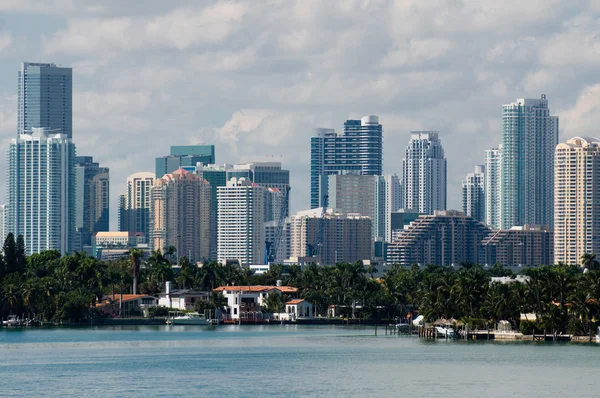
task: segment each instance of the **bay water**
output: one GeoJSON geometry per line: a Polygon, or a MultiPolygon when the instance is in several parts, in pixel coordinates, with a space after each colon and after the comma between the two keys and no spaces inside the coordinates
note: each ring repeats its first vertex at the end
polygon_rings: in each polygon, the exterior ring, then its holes
{"type": "Polygon", "coordinates": [[[516,396],[531,397],[600,397],[600,347],[595,344],[424,340],[411,336],[386,335],[380,326],[377,337],[373,327],[279,325],[257,326],[169,326],[165,325],[38,329],[0,329],[0,396],[129,397],[149,396],[270,397],[374,397],[423,396],[490,397],[516,396]]]}

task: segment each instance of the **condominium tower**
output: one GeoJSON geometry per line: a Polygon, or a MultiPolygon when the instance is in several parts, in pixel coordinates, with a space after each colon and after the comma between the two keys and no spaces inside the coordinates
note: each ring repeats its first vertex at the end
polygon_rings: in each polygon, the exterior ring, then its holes
{"type": "Polygon", "coordinates": [[[142,232],[147,238],[149,235],[149,228],[151,201],[151,189],[154,184],[155,178],[155,174],[150,172],[138,172],[127,177],[126,192],[120,196],[119,205],[119,231],[136,232],[142,232]]]}
{"type": "Polygon", "coordinates": [[[484,189],[485,181],[484,166],[478,165],[472,173],[468,173],[465,180],[462,184],[462,197],[463,211],[466,215],[474,218],[479,221],[485,222],[485,198],[484,189]]]}
{"type": "Polygon", "coordinates": [[[575,137],[557,146],[555,154],[554,213],[554,263],[580,264],[582,255],[587,253],[594,254],[600,253],[600,139],[591,137],[575,137]]]}
{"type": "Polygon", "coordinates": [[[9,208],[8,232],[13,232],[15,236],[23,235],[28,256],[46,250],[58,250],[61,254],[71,252],[75,231],[75,147],[70,138],[58,130],[49,130],[45,128],[32,128],[32,130],[23,132],[13,139],[9,151],[9,208]]]}
{"type": "Polygon", "coordinates": [[[383,170],[382,163],[382,136],[383,130],[378,117],[374,115],[364,117],[360,120],[347,120],[344,125],[344,130],[343,134],[338,134],[332,129],[316,128],[311,141],[311,208],[317,208],[323,200],[319,195],[319,185],[323,175],[342,174],[349,172],[364,175],[381,175],[383,170]]]}
{"type": "Polygon", "coordinates": [[[156,158],[155,163],[155,169],[156,177],[160,178],[166,174],[171,173],[177,170],[181,167],[185,167],[196,166],[198,162],[206,165],[215,163],[215,145],[188,145],[186,146],[171,146],[170,151],[170,155],[156,158]]]}
{"type": "Polygon", "coordinates": [[[403,162],[403,179],[402,183],[403,195],[403,207],[426,214],[432,214],[436,210],[442,210],[446,209],[447,191],[447,164],[439,136],[439,132],[433,131],[417,131],[411,133],[411,137],[405,153],[405,158],[403,162]]]}
{"type": "Polygon", "coordinates": [[[51,63],[39,63],[23,62],[18,73],[18,93],[17,130],[18,134],[27,134],[34,128],[45,128],[49,130],[57,130],[68,138],[72,138],[72,68],[59,67],[51,63]]]}
{"type": "Polygon", "coordinates": [[[93,157],[89,156],[76,156],[75,161],[76,198],[76,217],[77,245],[76,250],[82,251],[84,246],[92,247],[92,238],[96,232],[109,230],[109,169],[106,167],[101,167],[98,163],[93,161],[93,157]]]}
{"type": "Polygon", "coordinates": [[[151,211],[150,244],[153,250],[162,250],[171,246],[175,247],[178,256],[187,256],[192,262],[209,260],[210,252],[211,197],[210,184],[200,176],[181,168],[156,180],[151,190],[151,211]]]}
{"type": "Polygon", "coordinates": [[[503,106],[503,126],[501,160],[501,228],[507,229],[513,226],[528,224],[553,224],[554,198],[553,190],[554,184],[554,152],[558,142],[559,122],[558,117],[551,116],[546,96],[542,94],[541,99],[518,99],[514,102],[503,106]]]}
{"type": "Polygon", "coordinates": [[[227,182],[226,186],[217,188],[218,212],[217,244],[218,250],[218,261],[224,263],[231,261],[237,261],[242,266],[248,266],[252,264],[263,264],[265,249],[264,211],[264,205],[265,195],[263,187],[243,177],[239,179],[235,177],[227,182]]]}
{"type": "Polygon", "coordinates": [[[485,150],[485,163],[484,167],[485,173],[484,185],[485,203],[485,223],[489,226],[495,229],[500,228],[501,222],[501,186],[500,182],[501,178],[501,169],[500,165],[501,159],[501,147],[499,148],[485,150]]]}

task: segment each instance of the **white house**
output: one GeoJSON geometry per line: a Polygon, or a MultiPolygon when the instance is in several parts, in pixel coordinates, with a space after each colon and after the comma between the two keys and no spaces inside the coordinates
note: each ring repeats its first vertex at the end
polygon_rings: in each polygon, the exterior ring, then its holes
{"type": "Polygon", "coordinates": [[[227,306],[223,316],[225,321],[230,320],[245,320],[249,321],[256,320],[262,320],[262,316],[261,307],[269,294],[296,294],[299,289],[289,286],[222,286],[215,289],[215,292],[220,292],[227,300],[227,306]]]}
{"type": "Polygon", "coordinates": [[[289,314],[293,314],[293,319],[304,318],[313,318],[313,307],[312,303],[302,299],[294,299],[286,302],[285,304],[286,308],[286,312],[289,314]]]}
{"type": "Polygon", "coordinates": [[[207,300],[209,297],[209,292],[184,289],[171,289],[171,282],[166,282],[166,286],[165,292],[159,294],[158,305],[179,310],[190,310],[194,309],[195,303],[200,300],[207,300]]]}

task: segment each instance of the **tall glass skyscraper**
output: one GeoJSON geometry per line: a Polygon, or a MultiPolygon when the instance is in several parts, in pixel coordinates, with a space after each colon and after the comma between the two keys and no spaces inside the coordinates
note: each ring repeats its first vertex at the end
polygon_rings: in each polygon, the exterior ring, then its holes
{"type": "Polygon", "coordinates": [[[403,195],[403,208],[414,210],[427,215],[433,214],[435,210],[445,210],[447,201],[447,162],[444,156],[444,151],[437,131],[419,131],[411,133],[411,137],[405,153],[405,158],[403,162],[403,179],[402,183],[403,195]]]}
{"type": "Polygon", "coordinates": [[[23,62],[18,73],[18,134],[24,134],[34,128],[46,128],[50,130],[59,129],[62,134],[72,139],[72,68],[59,67],[51,63],[35,63],[23,62]]]}
{"type": "Polygon", "coordinates": [[[558,143],[559,125],[559,119],[555,116],[551,116],[546,96],[542,94],[541,99],[519,99],[515,102],[503,106],[503,129],[501,159],[501,228],[506,229],[527,224],[542,224],[553,226],[554,186],[554,152],[558,143]]]}
{"type": "Polygon", "coordinates": [[[171,146],[170,155],[156,158],[155,165],[155,173],[157,178],[160,178],[166,174],[171,173],[177,170],[181,167],[191,166],[195,167],[199,163],[203,163],[204,165],[215,164],[215,145],[189,145],[187,146],[171,146]]]}
{"type": "Polygon", "coordinates": [[[24,236],[27,255],[47,250],[58,250],[61,254],[72,251],[75,231],[75,147],[70,138],[56,130],[48,130],[44,128],[34,128],[19,135],[11,143],[9,153],[9,189],[10,223],[9,232],[24,236]]]}
{"type": "Polygon", "coordinates": [[[338,174],[382,175],[382,126],[377,115],[364,116],[361,120],[347,120],[344,124],[344,133],[337,135],[333,129],[315,129],[315,133],[311,138],[311,208],[318,208],[324,199],[319,197],[320,185],[323,176],[338,174]]]}

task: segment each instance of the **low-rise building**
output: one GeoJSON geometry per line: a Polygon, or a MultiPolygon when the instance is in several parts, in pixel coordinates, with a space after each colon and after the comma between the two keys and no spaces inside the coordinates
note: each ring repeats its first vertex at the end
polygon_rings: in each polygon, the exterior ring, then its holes
{"type": "Polygon", "coordinates": [[[102,301],[96,304],[95,308],[109,315],[125,317],[143,315],[147,317],[149,313],[148,309],[157,306],[157,300],[155,297],[143,294],[116,294],[103,297],[102,301]]]}
{"type": "Polygon", "coordinates": [[[159,306],[180,310],[193,310],[197,301],[204,300],[208,300],[210,293],[205,291],[200,291],[188,289],[171,289],[171,282],[166,282],[165,291],[159,294],[158,303],[159,306]]]}
{"type": "Polygon", "coordinates": [[[286,312],[289,314],[293,314],[293,319],[304,318],[313,318],[313,307],[312,303],[302,299],[294,299],[286,302],[285,304],[286,308],[286,312]]]}
{"type": "Polygon", "coordinates": [[[227,301],[223,317],[225,321],[231,320],[234,321],[238,320],[247,321],[262,321],[263,317],[261,307],[264,303],[265,299],[271,294],[288,295],[295,295],[299,289],[289,286],[266,286],[261,285],[257,286],[220,286],[213,291],[223,294],[227,301]]]}
{"type": "Polygon", "coordinates": [[[115,231],[107,231],[105,232],[98,232],[93,236],[92,243],[92,248],[93,256],[101,260],[106,261],[113,260],[120,257],[126,256],[129,250],[135,248],[140,249],[144,254],[144,258],[150,255],[150,249],[146,242],[146,239],[143,233],[139,232],[115,231]]]}

